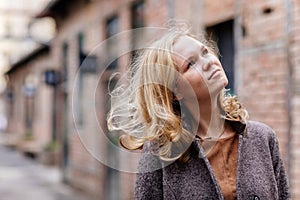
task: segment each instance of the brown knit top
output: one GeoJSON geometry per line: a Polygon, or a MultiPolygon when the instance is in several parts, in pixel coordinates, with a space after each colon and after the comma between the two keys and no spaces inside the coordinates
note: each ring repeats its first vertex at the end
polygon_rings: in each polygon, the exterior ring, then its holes
{"type": "Polygon", "coordinates": [[[201,140],[204,147],[209,161],[222,191],[225,200],[232,200],[236,199],[236,174],[237,170],[238,150],[238,140],[239,136],[233,132],[224,138],[218,139],[217,141],[207,140],[201,140]]]}

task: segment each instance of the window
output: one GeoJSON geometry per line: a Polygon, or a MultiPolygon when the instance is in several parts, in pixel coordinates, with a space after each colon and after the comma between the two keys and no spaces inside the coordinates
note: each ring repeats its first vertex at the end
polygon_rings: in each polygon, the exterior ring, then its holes
{"type": "Polygon", "coordinates": [[[9,118],[13,119],[14,115],[14,112],[15,108],[14,110],[15,105],[14,94],[15,96],[14,91],[14,87],[13,89],[12,85],[8,85],[7,88],[6,92],[7,90],[6,96],[8,103],[8,107],[9,105],[8,110],[9,111],[8,116],[9,118]]]}
{"type": "Polygon", "coordinates": [[[234,59],[235,61],[234,54],[235,54],[234,49],[234,39],[233,24],[233,20],[229,20],[229,21],[224,22],[207,28],[206,30],[209,37],[212,37],[217,43],[220,53],[220,60],[223,67],[227,76],[229,82],[227,86],[228,89],[231,89],[231,92],[234,92],[235,88],[234,87],[235,82],[234,71],[234,59]]]}
{"type": "Polygon", "coordinates": [[[139,2],[134,3],[131,8],[131,18],[132,28],[137,28],[144,27],[144,3],[143,1],[139,1],[139,2]]]}
{"type": "Polygon", "coordinates": [[[34,118],[35,110],[34,111],[35,105],[35,96],[37,88],[37,77],[33,74],[27,74],[23,81],[23,92],[25,99],[24,97],[25,119],[25,124],[26,132],[27,136],[32,136],[34,118]]]}
{"type": "MultiPolygon", "coordinates": [[[[79,70],[78,73],[79,73],[77,79],[78,88],[77,93],[77,98],[73,100],[77,101],[76,102],[76,106],[77,110],[76,109],[77,119],[77,125],[82,126],[83,124],[83,88],[83,74],[81,70],[79,70]]],[[[83,50],[84,41],[84,37],[83,33],[79,33],[77,37],[78,45],[78,49],[79,67],[80,67],[85,57],[82,55],[84,55],[83,50]]]]}
{"type": "MultiPolygon", "coordinates": [[[[118,43],[117,39],[112,39],[114,38],[107,40],[107,44],[108,62],[108,70],[113,70],[117,68],[118,66],[118,59],[116,58],[118,54],[118,43]]],[[[116,34],[118,33],[118,23],[119,25],[118,17],[116,16],[112,16],[114,17],[109,18],[106,23],[106,38],[110,38],[116,34]]]]}
{"type": "Polygon", "coordinates": [[[136,30],[133,31],[132,38],[132,57],[133,59],[136,54],[136,50],[138,46],[142,41],[144,33],[143,34],[143,29],[137,29],[138,28],[144,27],[145,23],[144,22],[144,2],[142,1],[138,1],[133,4],[131,8],[131,25],[133,29],[136,29],[136,30]]]}
{"type": "Polygon", "coordinates": [[[63,81],[67,81],[68,77],[68,55],[69,47],[67,43],[64,43],[62,48],[63,54],[63,72],[62,77],[63,81]]]}
{"type": "MultiPolygon", "coordinates": [[[[61,135],[63,136],[63,144],[62,148],[63,152],[63,157],[62,164],[63,170],[64,172],[67,168],[69,164],[69,144],[68,125],[68,87],[67,89],[68,83],[67,84],[68,78],[68,62],[69,48],[68,43],[64,42],[62,47],[63,55],[63,69],[62,80],[63,78],[65,89],[64,87],[65,93],[64,91],[62,110],[63,108],[63,121],[62,123],[63,127],[61,135]]],[[[68,175],[65,173],[63,173],[63,177],[64,181],[68,181],[68,175]]]]}

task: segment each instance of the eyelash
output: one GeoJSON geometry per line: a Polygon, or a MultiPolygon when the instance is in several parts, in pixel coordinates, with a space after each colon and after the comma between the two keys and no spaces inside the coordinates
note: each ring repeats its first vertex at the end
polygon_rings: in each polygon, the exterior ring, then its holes
{"type": "Polygon", "coordinates": [[[204,56],[208,54],[210,52],[205,48],[202,52],[202,56],[204,56]]]}
{"type": "Polygon", "coordinates": [[[196,63],[193,61],[189,61],[189,63],[187,65],[187,69],[188,69],[194,65],[196,63]]]}
{"type": "MultiPolygon", "coordinates": [[[[187,69],[188,69],[194,65],[195,63],[195,61],[189,61],[189,63],[187,65],[187,69]]],[[[202,56],[205,56],[209,53],[208,49],[205,48],[202,52],[202,56]]]]}

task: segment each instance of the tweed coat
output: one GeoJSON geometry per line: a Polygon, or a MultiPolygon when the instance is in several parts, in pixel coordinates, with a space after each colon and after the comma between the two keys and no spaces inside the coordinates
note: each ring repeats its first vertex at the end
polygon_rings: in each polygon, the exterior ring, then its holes
{"type": "MultiPolygon", "coordinates": [[[[238,162],[236,178],[236,192],[238,200],[248,200],[252,199],[257,200],[283,200],[290,199],[289,185],[288,180],[280,154],[277,139],[273,130],[265,124],[259,122],[249,121],[246,127],[239,130],[237,125],[234,127],[239,135],[238,156],[238,162]]],[[[169,165],[154,171],[146,171],[145,168],[149,168],[149,166],[157,164],[158,160],[154,160],[152,155],[144,152],[140,162],[139,169],[144,172],[137,173],[136,184],[134,194],[134,199],[139,200],[197,200],[220,200],[224,199],[219,185],[199,140],[196,138],[192,145],[196,153],[187,163],[176,161],[169,165]]]]}

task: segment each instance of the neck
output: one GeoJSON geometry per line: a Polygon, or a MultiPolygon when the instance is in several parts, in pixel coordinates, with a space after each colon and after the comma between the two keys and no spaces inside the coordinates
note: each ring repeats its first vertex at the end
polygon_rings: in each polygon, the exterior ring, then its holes
{"type": "Polygon", "coordinates": [[[198,109],[194,109],[188,106],[187,105],[189,112],[190,112],[195,123],[196,124],[193,125],[198,127],[193,130],[197,130],[197,135],[201,137],[207,137],[218,138],[225,130],[225,121],[221,116],[221,111],[218,105],[218,98],[216,98],[209,101],[205,101],[206,103],[205,102],[204,104],[202,100],[198,105],[199,107],[199,111],[198,109]]]}

